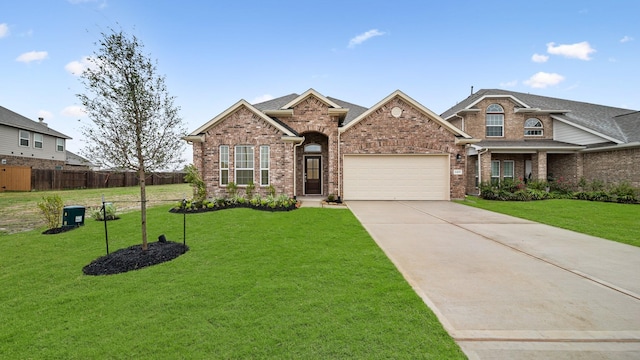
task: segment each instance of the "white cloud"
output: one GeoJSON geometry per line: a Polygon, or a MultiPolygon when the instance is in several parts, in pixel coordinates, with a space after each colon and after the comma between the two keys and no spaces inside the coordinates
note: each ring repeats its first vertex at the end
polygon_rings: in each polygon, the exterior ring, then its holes
{"type": "Polygon", "coordinates": [[[533,88],[545,88],[549,86],[557,85],[565,79],[562,75],[555,73],[538,72],[523,83],[533,88]]]}
{"type": "Polygon", "coordinates": [[[254,104],[255,104],[263,102],[274,99],[274,98],[272,95],[268,94],[264,94],[255,98],[249,103],[254,104]]]}
{"type": "Polygon", "coordinates": [[[74,105],[70,106],[68,106],[63,109],[61,113],[63,116],[72,117],[81,117],[86,115],[85,109],[80,106],[74,105]]]}
{"type": "Polygon", "coordinates": [[[7,24],[5,23],[1,23],[0,26],[0,38],[6,37],[9,33],[9,29],[7,24]]]}
{"type": "Polygon", "coordinates": [[[53,113],[50,112],[45,110],[39,110],[38,113],[38,118],[43,118],[45,122],[53,118],[54,118],[53,113]]]}
{"type": "Polygon", "coordinates": [[[80,76],[86,68],[95,68],[95,64],[93,63],[89,57],[85,57],[78,61],[73,61],[65,65],[65,70],[71,74],[76,76],[80,76]]]}
{"type": "Polygon", "coordinates": [[[620,38],[620,42],[623,43],[629,42],[634,40],[634,38],[629,36],[624,36],[621,40],[620,38]]]}
{"type": "Polygon", "coordinates": [[[563,56],[569,58],[576,58],[582,60],[590,60],[589,54],[596,52],[596,50],[592,48],[588,42],[584,41],[579,43],[571,44],[564,44],[556,46],[553,42],[547,44],[547,52],[551,54],[563,56]]]}
{"type": "Polygon", "coordinates": [[[380,36],[384,35],[386,33],[380,31],[376,29],[373,29],[358,35],[351,39],[348,46],[350,48],[352,48],[364,42],[373,37],[380,36]]]}
{"type": "Polygon", "coordinates": [[[550,56],[538,54],[536,53],[537,54],[533,54],[531,58],[532,61],[538,63],[544,63],[548,61],[549,57],[550,56]]]}
{"type": "Polygon", "coordinates": [[[19,56],[16,60],[16,61],[28,63],[34,61],[40,61],[46,59],[48,56],[48,52],[44,51],[33,51],[25,53],[24,53],[19,56]]]}
{"type": "Polygon", "coordinates": [[[512,81],[504,82],[499,83],[500,87],[506,88],[515,87],[518,83],[517,79],[512,81]]]}

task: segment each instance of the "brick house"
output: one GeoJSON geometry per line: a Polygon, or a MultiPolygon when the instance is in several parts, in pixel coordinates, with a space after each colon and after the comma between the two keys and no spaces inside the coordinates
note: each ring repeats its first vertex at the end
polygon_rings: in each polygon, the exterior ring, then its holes
{"type": "Polygon", "coordinates": [[[495,89],[483,89],[471,95],[443,113],[442,118],[471,136],[482,141],[468,146],[466,167],[467,179],[467,194],[478,194],[478,184],[487,181],[501,181],[505,179],[519,179],[565,180],[575,184],[582,178],[588,181],[598,180],[613,184],[625,181],[636,187],[640,186],[640,112],[632,110],[495,89]]]}
{"type": "Polygon", "coordinates": [[[0,106],[0,157],[2,165],[15,166],[27,166],[36,169],[63,169],[67,160],[66,141],[72,138],[49,127],[40,117],[39,121],[31,120],[10,110],[0,106]]]}
{"type": "Polygon", "coordinates": [[[193,145],[193,162],[202,174],[210,197],[226,195],[226,185],[233,182],[241,187],[253,183],[259,193],[266,194],[268,186],[273,186],[277,192],[293,196],[315,195],[324,196],[333,195],[345,200],[373,199],[378,200],[408,199],[413,200],[445,200],[464,197],[466,192],[465,157],[466,148],[475,141],[472,137],[400,91],[395,91],[370,108],[364,107],[322,95],[312,88],[300,95],[292,94],[256,104],[241,100],[194,131],[183,139],[193,145]]]}

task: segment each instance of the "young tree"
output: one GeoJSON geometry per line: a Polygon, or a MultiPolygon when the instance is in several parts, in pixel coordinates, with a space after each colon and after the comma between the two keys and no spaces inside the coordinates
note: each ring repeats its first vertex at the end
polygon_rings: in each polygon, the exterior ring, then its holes
{"type": "Polygon", "coordinates": [[[178,113],[179,108],[174,105],[174,98],[168,95],[164,77],[156,74],[156,65],[142,53],[143,46],[135,36],[130,37],[121,31],[117,32],[112,30],[110,34],[102,33],[102,38],[96,45],[100,46],[88,60],[93,64],[81,74],[81,80],[86,90],[86,94],[77,94],[92,124],[82,128],[86,143],[84,150],[85,154],[102,165],[136,171],[139,179],[141,202],[142,249],[147,250],[146,207],[146,196],[145,181],[146,173],[176,167],[182,163],[181,155],[184,143],[179,139],[187,132],[178,113]]]}

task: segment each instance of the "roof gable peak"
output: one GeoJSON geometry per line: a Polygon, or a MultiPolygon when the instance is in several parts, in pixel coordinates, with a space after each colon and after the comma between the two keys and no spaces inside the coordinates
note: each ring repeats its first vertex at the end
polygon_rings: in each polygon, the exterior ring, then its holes
{"type": "Polygon", "coordinates": [[[313,96],[324,103],[329,106],[337,109],[341,108],[341,106],[329,99],[312,88],[310,89],[283,106],[280,110],[285,110],[290,109],[310,96],[313,96]]]}

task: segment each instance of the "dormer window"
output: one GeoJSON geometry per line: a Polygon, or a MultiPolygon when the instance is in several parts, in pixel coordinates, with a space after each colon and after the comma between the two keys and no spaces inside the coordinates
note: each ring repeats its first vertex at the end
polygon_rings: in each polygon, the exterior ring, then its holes
{"type": "Polygon", "coordinates": [[[487,107],[486,114],[486,137],[504,137],[504,110],[500,105],[496,104],[492,104],[487,107]]]}
{"type": "Polygon", "coordinates": [[[535,118],[530,118],[525,121],[524,128],[524,135],[527,136],[542,136],[543,134],[543,127],[542,123],[539,119],[535,118]]]}

